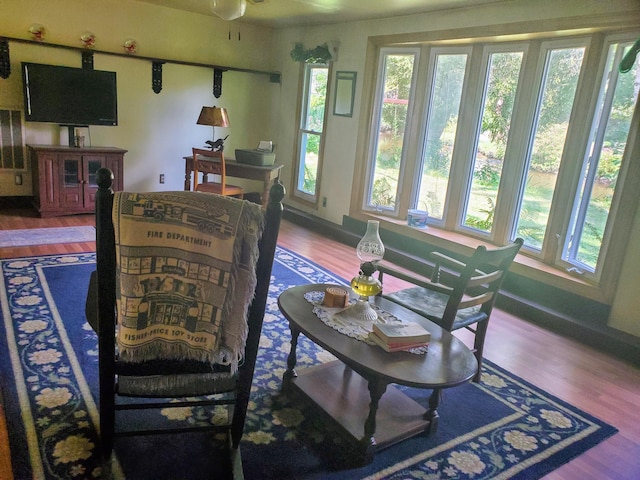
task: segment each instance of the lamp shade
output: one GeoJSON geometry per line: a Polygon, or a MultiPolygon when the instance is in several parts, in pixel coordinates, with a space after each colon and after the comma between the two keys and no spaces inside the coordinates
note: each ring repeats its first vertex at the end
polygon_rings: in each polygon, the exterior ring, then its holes
{"type": "Polygon", "coordinates": [[[229,127],[230,125],[226,109],[224,108],[214,106],[212,107],[203,106],[197,121],[197,124],[202,125],[207,125],[217,127],[229,127]]]}
{"type": "Polygon", "coordinates": [[[246,9],[246,0],[211,0],[210,4],[210,8],[213,13],[224,20],[229,21],[243,16],[246,9]]]}

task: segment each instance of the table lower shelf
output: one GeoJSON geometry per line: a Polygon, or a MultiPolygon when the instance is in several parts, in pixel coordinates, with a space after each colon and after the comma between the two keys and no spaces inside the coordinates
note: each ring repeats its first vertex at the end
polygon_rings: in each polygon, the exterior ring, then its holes
{"type": "MultiPolygon", "coordinates": [[[[340,361],[336,361],[302,369],[298,372],[298,376],[291,380],[291,387],[323,410],[323,412],[335,421],[340,428],[357,441],[362,441],[364,436],[364,424],[369,412],[370,395],[367,381],[340,361]]],[[[429,422],[425,417],[426,409],[404,394],[398,389],[390,385],[379,401],[379,407],[376,417],[376,430],[374,436],[376,443],[376,449],[381,449],[429,429],[429,422]]]]}

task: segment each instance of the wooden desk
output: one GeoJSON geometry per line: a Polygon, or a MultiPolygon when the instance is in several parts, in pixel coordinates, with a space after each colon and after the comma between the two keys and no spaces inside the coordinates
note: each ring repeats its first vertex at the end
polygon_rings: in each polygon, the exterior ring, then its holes
{"type": "MultiPolygon", "coordinates": [[[[263,182],[262,205],[266,207],[268,199],[268,195],[271,184],[274,179],[279,178],[280,171],[284,165],[278,164],[270,166],[256,166],[239,163],[232,159],[225,157],[226,171],[227,176],[255,180],[260,180],[263,182]]],[[[193,156],[184,156],[185,164],[185,174],[184,191],[190,191],[192,182],[191,176],[193,171],[193,156]]]]}

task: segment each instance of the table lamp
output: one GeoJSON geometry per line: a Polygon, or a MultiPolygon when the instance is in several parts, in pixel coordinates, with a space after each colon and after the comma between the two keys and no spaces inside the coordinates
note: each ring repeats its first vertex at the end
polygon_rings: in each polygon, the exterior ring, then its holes
{"type": "Polygon", "coordinates": [[[213,140],[209,140],[205,142],[209,145],[212,151],[223,151],[224,147],[224,140],[229,137],[215,139],[215,127],[228,127],[230,126],[227,112],[225,108],[213,106],[214,107],[203,106],[197,121],[197,125],[208,125],[213,127],[213,140]]]}

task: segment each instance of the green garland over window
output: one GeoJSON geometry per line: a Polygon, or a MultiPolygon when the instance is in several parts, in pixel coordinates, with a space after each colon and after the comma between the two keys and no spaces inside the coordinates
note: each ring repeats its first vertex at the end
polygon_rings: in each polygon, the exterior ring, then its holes
{"type": "Polygon", "coordinates": [[[331,60],[332,56],[326,43],[318,46],[314,48],[305,50],[302,43],[296,43],[294,48],[291,50],[290,55],[293,60],[297,62],[326,64],[331,60]]]}

